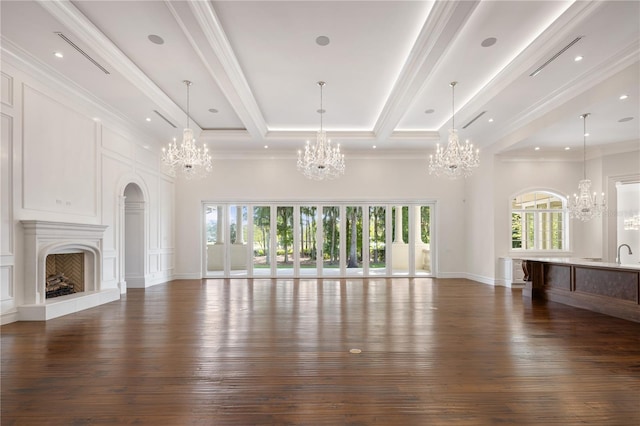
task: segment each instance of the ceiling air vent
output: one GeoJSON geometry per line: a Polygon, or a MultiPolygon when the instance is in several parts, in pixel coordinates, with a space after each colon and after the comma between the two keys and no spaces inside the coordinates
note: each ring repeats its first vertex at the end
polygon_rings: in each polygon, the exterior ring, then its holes
{"type": "Polygon", "coordinates": [[[155,113],[166,122],[174,128],[177,128],[177,126],[171,122],[171,121],[158,111],[156,110],[154,110],[155,113]]]}
{"type": "Polygon", "coordinates": [[[549,59],[539,67],[530,74],[530,77],[533,77],[539,73],[544,68],[556,59],[562,54],[579,41],[584,37],[582,36],[578,36],[572,41],[571,42],[556,53],[549,59]]]}
{"type": "Polygon", "coordinates": [[[465,129],[475,122],[477,120],[487,112],[486,110],[484,111],[483,111],[471,120],[465,125],[461,128],[465,129]]]}
{"type": "Polygon", "coordinates": [[[106,74],[110,74],[110,72],[84,51],[72,41],[65,35],[63,33],[59,32],[55,32],[55,34],[56,34],[85,57],[86,58],[102,71],[106,74]]]}

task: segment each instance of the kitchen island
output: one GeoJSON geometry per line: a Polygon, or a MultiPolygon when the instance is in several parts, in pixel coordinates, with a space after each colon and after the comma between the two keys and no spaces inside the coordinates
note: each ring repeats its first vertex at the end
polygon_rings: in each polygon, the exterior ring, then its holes
{"type": "Polygon", "coordinates": [[[640,265],[621,265],[614,263],[598,262],[581,259],[569,258],[523,258],[523,269],[525,273],[523,295],[525,297],[538,298],[590,310],[636,322],[640,322],[640,265]]]}

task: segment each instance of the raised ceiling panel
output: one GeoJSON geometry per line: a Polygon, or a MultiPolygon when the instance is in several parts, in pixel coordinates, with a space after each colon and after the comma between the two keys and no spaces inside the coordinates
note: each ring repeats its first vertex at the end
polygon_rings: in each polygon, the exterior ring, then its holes
{"type": "MultiPolygon", "coordinates": [[[[81,1],[73,3],[161,89],[185,111],[184,117],[174,123],[180,131],[186,124],[187,96],[184,80],[192,81],[193,85],[190,90],[190,114],[200,127],[210,129],[243,128],[244,126],[215,82],[214,78],[204,66],[201,60],[165,2],[159,1],[131,1],[119,2],[116,8],[112,1],[81,1]],[[156,44],[149,40],[150,35],[159,36],[164,40],[164,44],[156,44]],[[216,109],[219,113],[212,114],[208,109],[216,109]]],[[[152,119],[161,119],[150,111],[152,119]]],[[[189,30],[193,31],[198,29],[193,26],[189,30]]]]}
{"type": "Polygon", "coordinates": [[[320,121],[318,113],[320,94],[317,82],[321,80],[328,82],[324,90],[325,124],[327,129],[371,130],[399,74],[431,7],[429,2],[348,1],[344,2],[259,2],[244,1],[240,2],[213,2],[214,7],[270,129],[275,130],[287,129],[300,130],[317,129],[320,121]],[[327,36],[331,42],[324,47],[315,43],[318,36],[327,36]]]}

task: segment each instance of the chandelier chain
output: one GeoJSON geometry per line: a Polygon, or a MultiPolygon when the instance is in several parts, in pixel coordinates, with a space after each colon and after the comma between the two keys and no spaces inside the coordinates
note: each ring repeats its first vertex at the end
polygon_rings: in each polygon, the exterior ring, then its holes
{"type": "Polygon", "coordinates": [[[586,125],[587,117],[591,114],[587,113],[586,113],[582,115],[583,121],[583,179],[586,180],[586,125]]]}

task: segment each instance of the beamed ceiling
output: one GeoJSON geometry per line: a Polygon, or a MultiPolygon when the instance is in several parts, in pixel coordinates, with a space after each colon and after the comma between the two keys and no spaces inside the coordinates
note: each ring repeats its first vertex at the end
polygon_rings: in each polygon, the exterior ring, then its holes
{"type": "Polygon", "coordinates": [[[428,155],[447,135],[452,116],[451,81],[457,81],[455,100],[455,124],[462,138],[505,157],[551,158],[582,158],[582,114],[590,111],[588,144],[592,154],[637,149],[640,136],[640,2],[631,1],[179,1],[1,1],[3,55],[20,55],[42,72],[68,82],[156,141],[155,150],[179,134],[186,123],[187,98],[183,80],[191,80],[190,113],[198,140],[207,142],[215,155],[264,155],[265,151],[292,156],[320,127],[318,80],[325,80],[323,126],[348,155],[385,154],[428,155]]]}

